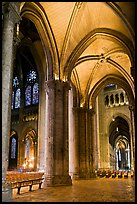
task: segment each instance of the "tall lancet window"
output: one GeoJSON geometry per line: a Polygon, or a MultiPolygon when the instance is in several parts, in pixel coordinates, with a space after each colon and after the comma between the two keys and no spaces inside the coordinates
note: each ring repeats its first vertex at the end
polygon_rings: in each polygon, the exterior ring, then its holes
{"type": "Polygon", "coordinates": [[[39,89],[38,80],[38,76],[35,70],[30,70],[27,76],[26,84],[25,95],[25,106],[28,106],[34,104],[38,104],[39,100],[39,89]]]}
{"type": "Polygon", "coordinates": [[[16,155],[16,140],[13,136],[11,143],[11,158],[14,159],[15,159],[16,155]]]}
{"type": "Polygon", "coordinates": [[[20,84],[19,85],[19,80],[17,76],[15,76],[14,80],[13,78],[13,83],[12,98],[12,109],[16,109],[20,108],[21,95],[21,91],[19,86],[20,84]]]}
{"type": "Polygon", "coordinates": [[[35,104],[39,103],[38,102],[39,96],[39,90],[38,83],[35,83],[33,86],[33,99],[32,103],[35,104]]]}

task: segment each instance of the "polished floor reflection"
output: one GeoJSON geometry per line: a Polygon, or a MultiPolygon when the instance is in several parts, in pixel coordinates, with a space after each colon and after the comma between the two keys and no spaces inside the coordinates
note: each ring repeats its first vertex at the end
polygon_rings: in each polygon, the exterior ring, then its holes
{"type": "Polygon", "coordinates": [[[131,178],[126,179],[122,178],[123,179],[114,178],[116,179],[110,178],[95,178],[97,179],[85,180],[81,180],[73,181],[73,185],[72,186],[50,187],[39,189],[38,190],[38,186],[34,186],[32,192],[28,192],[28,189],[25,187],[21,189],[21,194],[19,195],[16,194],[17,189],[14,189],[13,194],[13,202],[135,202],[135,179],[131,178]]]}

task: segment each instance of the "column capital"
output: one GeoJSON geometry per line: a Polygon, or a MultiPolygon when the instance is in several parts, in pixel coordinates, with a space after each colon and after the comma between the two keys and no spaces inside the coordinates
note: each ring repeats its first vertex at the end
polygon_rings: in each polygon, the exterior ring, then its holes
{"type": "Polygon", "coordinates": [[[3,17],[5,17],[5,15],[8,19],[8,20],[13,22],[14,24],[18,23],[21,19],[20,12],[20,7],[19,9],[20,5],[20,2],[3,2],[2,5],[2,9],[3,17]]]}
{"type": "Polygon", "coordinates": [[[54,80],[49,80],[45,82],[45,89],[48,94],[49,90],[55,90],[63,92],[61,91],[65,90],[70,90],[71,87],[70,86],[68,82],[60,81],[61,80],[56,80],[52,79],[54,80]]]}
{"type": "Polygon", "coordinates": [[[94,108],[90,108],[89,111],[91,114],[95,114],[96,112],[94,108]]]}
{"type": "Polygon", "coordinates": [[[63,82],[64,89],[67,91],[71,89],[70,83],[67,81],[65,82],[63,82]]]}

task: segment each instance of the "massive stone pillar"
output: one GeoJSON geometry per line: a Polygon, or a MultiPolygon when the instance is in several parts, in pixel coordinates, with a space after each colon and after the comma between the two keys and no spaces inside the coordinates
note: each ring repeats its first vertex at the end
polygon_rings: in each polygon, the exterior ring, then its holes
{"type": "Polygon", "coordinates": [[[66,82],[61,81],[57,80],[46,81],[47,103],[46,116],[46,138],[45,136],[46,142],[45,148],[46,154],[46,164],[45,179],[44,186],[51,186],[68,185],[72,185],[72,181],[70,176],[69,175],[69,162],[68,141],[68,92],[70,88],[69,84],[66,82]]]}
{"type": "Polygon", "coordinates": [[[93,171],[93,131],[92,126],[93,122],[92,115],[92,111],[86,108],[82,107],[78,108],[77,107],[77,111],[78,117],[77,115],[78,121],[78,126],[77,124],[78,129],[76,130],[77,134],[76,137],[78,141],[77,140],[78,150],[77,149],[78,154],[77,159],[78,159],[77,163],[79,163],[79,178],[90,178],[95,176],[94,172],[93,171]]]}
{"type": "Polygon", "coordinates": [[[19,10],[19,3],[13,2],[3,2],[2,7],[3,18],[2,27],[2,200],[3,202],[7,201],[6,202],[10,201],[12,196],[12,192],[9,184],[7,183],[6,178],[6,172],[8,167],[9,139],[10,133],[11,113],[11,94],[13,71],[13,54],[14,50],[13,49],[13,45],[14,29],[16,22],[17,24],[20,19],[19,10]]]}

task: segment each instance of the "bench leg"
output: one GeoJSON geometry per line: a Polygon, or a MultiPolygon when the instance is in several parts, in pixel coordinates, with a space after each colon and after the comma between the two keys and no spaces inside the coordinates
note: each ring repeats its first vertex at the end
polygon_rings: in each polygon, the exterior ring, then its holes
{"type": "Polygon", "coordinates": [[[41,187],[42,183],[39,183],[39,189],[41,189],[41,187]]]}
{"type": "Polygon", "coordinates": [[[30,187],[29,191],[32,191],[32,185],[30,185],[30,187]]]}
{"type": "Polygon", "coordinates": [[[21,187],[18,187],[17,195],[18,194],[20,194],[20,191],[21,187]]]}

